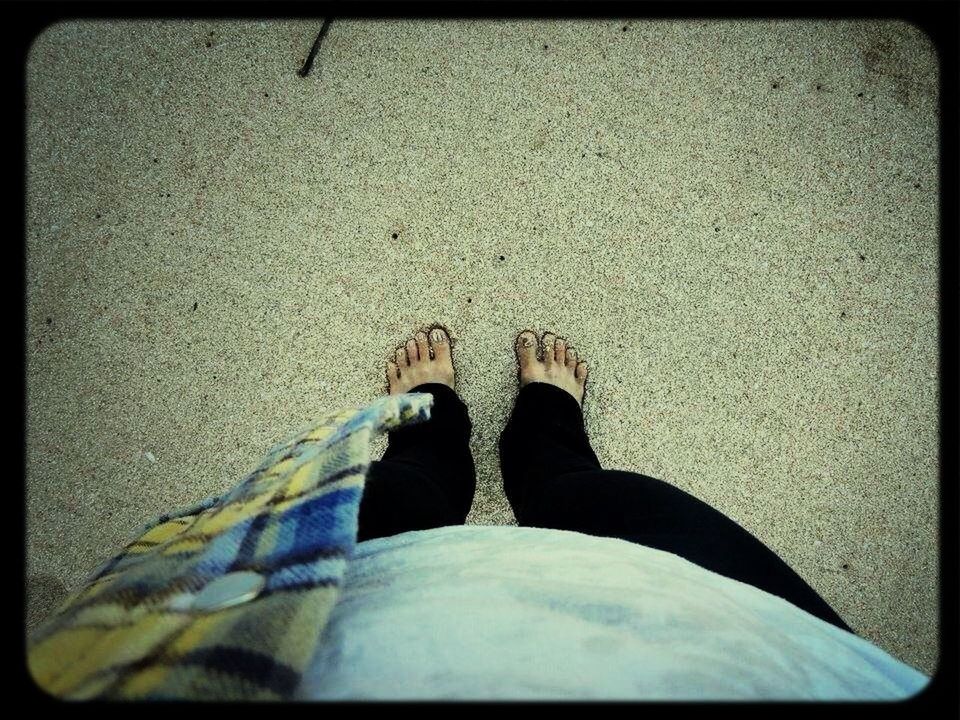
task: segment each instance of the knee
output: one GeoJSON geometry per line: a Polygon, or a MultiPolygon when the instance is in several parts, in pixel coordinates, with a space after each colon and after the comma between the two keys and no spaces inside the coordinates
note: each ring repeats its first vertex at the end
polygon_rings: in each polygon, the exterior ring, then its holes
{"type": "Polygon", "coordinates": [[[643,526],[649,518],[671,513],[671,509],[686,505],[687,494],[663,481],[642,474],[617,470],[602,470],[570,473],[534,483],[528,488],[518,515],[518,521],[527,524],[576,530],[596,534],[599,528],[615,533],[624,533],[643,526]]]}
{"type": "Polygon", "coordinates": [[[374,526],[384,529],[379,535],[395,534],[411,530],[420,530],[462,523],[469,509],[469,505],[464,509],[456,496],[442,487],[426,474],[416,469],[393,463],[376,462],[372,464],[368,473],[360,506],[360,519],[361,533],[374,526]]]}

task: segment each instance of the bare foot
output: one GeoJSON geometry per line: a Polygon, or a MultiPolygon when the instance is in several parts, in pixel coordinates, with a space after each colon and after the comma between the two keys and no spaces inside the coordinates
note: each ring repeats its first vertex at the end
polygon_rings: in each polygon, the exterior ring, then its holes
{"type": "Polygon", "coordinates": [[[582,405],[588,370],[586,362],[578,360],[576,349],[567,346],[566,341],[549,332],[544,333],[542,340],[542,360],[537,357],[538,338],[532,331],[523,331],[516,340],[516,350],[520,372],[520,388],[532,382],[541,382],[548,383],[567,391],[582,405]]]}
{"type": "Polygon", "coordinates": [[[421,331],[396,350],[395,361],[387,361],[386,367],[390,395],[409,392],[412,388],[425,383],[439,383],[454,388],[454,373],[451,356],[450,338],[442,328],[432,328],[429,335],[421,331]]]}

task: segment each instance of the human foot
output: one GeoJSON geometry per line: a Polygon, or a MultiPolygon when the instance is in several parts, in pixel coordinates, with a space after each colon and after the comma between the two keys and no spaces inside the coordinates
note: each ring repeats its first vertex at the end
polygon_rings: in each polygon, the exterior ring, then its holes
{"type": "Polygon", "coordinates": [[[451,356],[450,338],[443,328],[433,328],[428,335],[421,331],[396,350],[395,361],[387,361],[386,368],[390,395],[409,392],[412,388],[425,383],[439,383],[454,388],[454,373],[451,356]]]}
{"type": "Polygon", "coordinates": [[[543,359],[538,358],[537,347],[538,341],[536,335],[530,331],[523,331],[517,338],[515,346],[519,365],[520,388],[532,382],[541,382],[548,383],[567,391],[582,405],[588,371],[587,365],[583,360],[578,361],[576,349],[567,346],[566,341],[548,332],[543,335],[542,341],[543,359]]]}

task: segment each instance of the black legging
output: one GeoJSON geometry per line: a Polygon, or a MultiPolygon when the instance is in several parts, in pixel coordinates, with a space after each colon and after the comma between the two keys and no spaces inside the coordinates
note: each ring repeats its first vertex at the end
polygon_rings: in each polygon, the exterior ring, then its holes
{"type": "MultiPolygon", "coordinates": [[[[509,422],[500,437],[500,459],[505,492],[520,525],[574,531],[602,537],[612,537],[671,552],[712,571],[765,590],[844,630],[852,631],[836,612],[785,562],[733,520],[685,492],[662,481],[636,473],[602,469],[586,435],[581,408],[569,393],[546,383],[531,383],[520,390],[509,422]]],[[[417,386],[411,392],[430,392],[434,397],[430,421],[391,432],[383,460],[372,463],[360,507],[358,542],[409,531],[463,524],[471,506],[476,486],[475,468],[468,445],[472,426],[465,406],[450,387],[434,383],[417,386]]]]}

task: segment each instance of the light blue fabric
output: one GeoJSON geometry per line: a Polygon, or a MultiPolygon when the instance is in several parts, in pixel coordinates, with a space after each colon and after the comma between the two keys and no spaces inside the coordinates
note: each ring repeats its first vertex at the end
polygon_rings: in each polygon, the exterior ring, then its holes
{"type": "Polygon", "coordinates": [[[675,555],[613,539],[535,528],[459,526],[404,534],[358,544],[346,572],[343,591],[298,694],[303,699],[630,699],[634,700],[803,699],[902,699],[919,692],[930,679],[867,641],[835,627],[766,592],[706,570],[675,555]]]}

